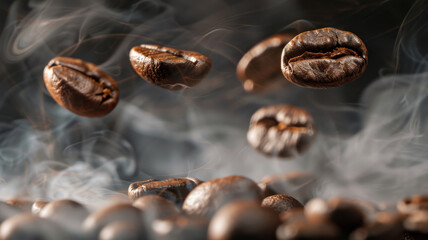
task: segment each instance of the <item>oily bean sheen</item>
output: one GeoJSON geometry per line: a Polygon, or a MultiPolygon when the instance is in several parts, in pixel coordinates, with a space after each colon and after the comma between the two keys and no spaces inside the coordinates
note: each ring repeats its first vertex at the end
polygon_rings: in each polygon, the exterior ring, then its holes
{"type": "Polygon", "coordinates": [[[361,39],[352,33],[333,28],[323,28],[317,30],[309,31],[299,34],[286,45],[283,50],[281,60],[281,68],[285,78],[296,85],[304,87],[321,89],[338,87],[351,82],[355,80],[361,76],[365,70],[368,62],[367,50],[361,39]]]}
{"type": "Polygon", "coordinates": [[[247,139],[250,145],[255,149],[269,156],[288,157],[302,153],[306,150],[309,144],[312,140],[315,134],[314,127],[314,121],[311,115],[305,110],[289,105],[271,105],[260,109],[254,113],[250,121],[250,125],[247,134],[247,139]]]}
{"type": "Polygon", "coordinates": [[[239,200],[230,203],[221,208],[213,217],[208,228],[208,240],[232,240],[237,239],[268,240],[270,239],[275,240],[276,236],[275,232],[280,223],[280,221],[277,215],[272,209],[261,207],[258,202],[247,200],[239,200]]]}
{"type": "Polygon", "coordinates": [[[261,192],[257,184],[250,179],[240,176],[229,176],[227,177],[212,179],[200,184],[188,195],[183,204],[182,210],[187,214],[192,215],[206,217],[210,217],[223,205],[235,200],[242,199],[249,199],[261,201],[261,192]]]}
{"type": "Polygon", "coordinates": [[[195,178],[171,178],[169,179],[161,180],[151,179],[143,181],[135,182],[130,185],[128,189],[128,194],[129,198],[133,201],[143,196],[148,195],[158,195],[162,197],[166,198],[179,205],[181,205],[183,201],[189,193],[191,191],[201,182],[195,178]]]}
{"type": "Polygon", "coordinates": [[[197,52],[189,51],[154,45],[142,44],[143,45],[133,47],[131,50],[129,55],[131,64],[136,72],[145,80],[154,85],[171,90],[180,90],[192,87],[198,84],[205,76],[209,71],[211,67],[211,60],[207,57],[197,52]]]}
{"type": "Polygon", "coordinates": [[[242,82],[244,89],[249,92],[254,92],[263,91],[271,85],[278,79],[281,79],[276,77],[281,75],[281,69],[280,65],[282,49],[296,34],[286,34],[278,34],[270,37],[257,44],[246,53],[244,55],[239,62],[236,70],[237,76],[242,82]]]}
{"type": "Polygon", "coordinates": [[[67,57],[56,57],[50,61],[44,70],[44,81],[47,89],[55,101],[60,105],[70,111],[78,115],[88,117],[101,117],[111,112],[117,104],[119,99],[119,92],[118,85],[115,80],[92,63],[85,62],[81,60],[67,57]]]}

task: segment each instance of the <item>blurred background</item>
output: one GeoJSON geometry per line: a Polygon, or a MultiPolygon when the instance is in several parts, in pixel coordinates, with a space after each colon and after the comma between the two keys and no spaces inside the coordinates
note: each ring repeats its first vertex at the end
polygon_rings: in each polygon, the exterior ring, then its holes
{"type": "Polygon", "coordinates": [[[130,182],[143,179],[191,176],[205,180],[234,174],[244,175],[258,181],[264,176],[295,171],[308,171],[319,179],[315,195],[323,197],[341,195],[374,201],[397,200],[408,194],[428,192],[428,150],[428,127],[426,102],[428,94],[428,3],[424,0],[227,0],[205,1],[171,0],[75,0],[0,0],[0,196],[5,199],[14,197],[55,199],[69,198],[85,202],[101,201],[119,190],[126,189],[130,182]],[[236,64],[246,51],[268,36],[283,32],[300,32],[323,27],[334,27],[356,33],[365,43],[369,52],[369,64],[363,76],[354,82],[338,88],[325,90],[304,89],[291,84],[259,94],[246,93],[235,74],[236,64]],[[56,104],[44,87],[42,71],[50,59],[58,55],[80,58],[98,65],[118,81],[121,98],[115,110],[106,117],[93,119],[76,116],[56,104]],[[318,134],[314,143],[306,154],[288,159],[269,158],[253,150],[245,141],[250,116],[260,107],[279,103],[292,104],[307,109],[316,119],[318,134]],[[143,43],[166,45],[174,48],[198,51],[212,59],[212,69],[202,83],[191,89],[173,92],[150,85],[136,74],[129,63],[128,54],[131,47],[143,43]]]}

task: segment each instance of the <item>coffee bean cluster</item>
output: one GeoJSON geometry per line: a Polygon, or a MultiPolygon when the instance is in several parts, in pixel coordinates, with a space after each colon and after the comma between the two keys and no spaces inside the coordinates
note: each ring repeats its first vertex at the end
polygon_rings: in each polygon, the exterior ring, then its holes
{"type": "Polygon", "coordinates": [[[307,239],[312,240],[405,240],[428,239],[428,196],[417,195],[405,198],[397,203],[395,207],[387,207],[383,204],[376,204],[359,199],[336,197],[325,199],[311,197],[316,190],[318,182],[314,176],[303,172],[293,172],[285,174],[268,176],[257,183],[243,176],[230,176],[203,181],[195,178],[175,178],[159,180],[152,179],[131,183],[128,189],[129,200],[111,201],[108,205],[96,208],[68,199],[50,201],[42,200],[34,201],[22,199],[11,199],[0,203],[0,240],[20,239],[47,239],[122,240],[169,239],[230,240],[234,239],[293,240],[307,239]]]}

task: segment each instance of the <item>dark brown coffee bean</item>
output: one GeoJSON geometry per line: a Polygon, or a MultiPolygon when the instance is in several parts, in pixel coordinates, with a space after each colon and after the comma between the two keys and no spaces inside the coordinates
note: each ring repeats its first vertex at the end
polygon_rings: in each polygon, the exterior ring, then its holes
{"type": "Polygon", "coordinates": [[[142,44],[142,45],[133,47],[131,50],[129,55],[131,64],[136,72],[145,80],[150,83],[163,88],[171,90],[180,90],[192,87],[198,84],[205,76],[209,71],[211,67],[211,60],[207,57],[199,53],[191,51],[180,50],[172,48],[154,45],[142,44]]]}
{"type": "Polygon", "coordinates": [[[128,221],[133,222],[139,225],[143,225],[143,213],[137,208],[129,204],[116,204],[101,209],[93,213],[87,217],[83,223],[82,227],[84,232],[90,237],[94,238],[98,235],[102,228],[111,223],[119,221],[128,221]]]}
{"type": "Polygon", "coordinates": [[[102,229],[99,235],[99,240],[143,240],[148,239],[144,232],[142,230],[141,226],[133,222],[125,221],[120,221],[118,222],[114,222],[109,224],[102,229]]]}
{"type": "Polygon", "coordinates": [[[32,206],[31,210],[32,214],[38,216],[43,208],[50,202],[44,201],[35,201],[32,206]]]}
{"type": "Polygon", "coordinates": [[[27,214],[22,214],[16,215],[8,219],[3,222],[0,228],[0,239],[5,240],[16,240],[33,239],[37,240],[41,239],[45,240],[72,239],[69,234],[54,222],[26,213],[27,214]]]}
{"type": "Polygon", "coordinates": [[[230,203],[221,208],[213,217],[209,225],[208,232],[208,240],[221,240],[244,239],[263,240],[276,239],[276,234],[275,232],[280,223],[278,216],[272,209],[261,207],[258,202],[250,200],[238,200],[230,203]]]}
{"type": "Polygon", "coordinates": [[[402,200],[397,203],[397,208],[400,213],[405,214],[410,214],[415,211],[418,210],[427,210],[428,212],[428,196],[420,195],[416,195],[409,197],[402,200]]]}
{"type": "Polygon", "coordinates": [[[206,240],[207,236],[208,220],[204,218],[192,216],[174,215],[176,216],[168,217],[169,218],[154,221],[152,227],[153,227],[153,231],[156,237],[155,239],[166,240],[190,240],[188,239],[197,240],[206,240]]]}
{"type": "Polygon", "coordinates": [[[134,201],[133,206],[138,208],[144,212],[146,218],[152,221],[158,219],[165,218],[174,215],[179,214],[180,212],[176,205],[168,199],[155,195],[149,195],[141,197],[134,201]]]}
{"type": "Polygon", "coordinates": [[[257,184],[250,179],[240,176],[229,176],[227,177],[213,179],[200,184],[188,195],[183,204],[182,210],[189,215],[194,215],[206,217],[210,217],[221,207],[225,204],[237,199],[252,199],[261,201],[261,192],[257,184]]]}
{"type": "Polygon", "coordinates": [[[294,208],[303,208],[303,206],[299,201],[288,195],[282,194],[276,194],[278,195],[274,195],[264,198],[261,205],[262,207],[266,207],[270,208],[276,212],[278,214],[283,213],[281,212],[287,211],[294,208]]]}
{"type": "Polygon", "coordinates": [[[350,236],[349,240],[401,240],[403,232],[402,221],[403,223],[403,217],[400,215],[388,212],[381,212],[377,213],[373,221],[367,225],[354,231],[350,236]]]}
{"type": "Polygon", "coordinates": [[[39,216],[43,218],[47,218],[62,225],[66,229],[76,233],[80,232],[82,222],[84,221],[89,214],[89,211],[81,204],[75,201],[67,199],[63,199],[48,203],[44,208],[40,211],[39,216]]]}
{"type": "Polygon", "coordinates": [[[300,154],[306,150],[313,139],[315,134],[314,121],[311,115],[303,109],[288,105],[271,105],[260,109],[254,113],[250,121],[250,125],[247,134],[247,140],[252,147],[260,152],[270,156],[289,157],[300,154]]]}
{"type": "Polygon", "coordinates": [[[364,225],[365,221],[365,217],[364,213],[359,206],[347,200],[343,200],[340,198],[333,198],[326,202],[321,199],[313,199],[305,205],[305,215],[309,221],[314,222],[330,222],[337,226],[343,234],[348,234],[354,230],[364,225]]]}
{"type": "Polygon", "coordinates": [[[50,61],[44,70],[44,81],[47,89],[53,98],[59,105],[76,114],[87,117],[101,117],[106,115],[112,111],[118,103],[119,97],[119,92],[118,85],[115,80],[92,63],[85,62],[81,60],[67,57],[56,57],[50,61]]]}
{"type": "Polygon", "coordinates": [[[168,199],[180,206],[186,197],[200,182],[198,179],[192,178],[172,178],[168,179],[162,180],[151,179],[143,181],[135,182],[129,185],[128,194],[129,198],[133,201],[143,196],[150,195],[158,195],[168,199]]]}
{"type": "Polygon", "coordinates": [[[305,32],[298,35],[289,42],[284,48],[282,53],[281,66],[282,71],[286,79],[299,86],[320,89],[337,87],[352,82],[361,76],[365,70],[368,62],[367,50],[361,39],[352,33],[333,28],[324,28],[305,32]]]}
{"type": "Polygon", "coordinates": [[[314,223],[309,221],[305,219],[298,219],[293,221],[280,225],[277,230],[277,239],[280,240],[342,240],[346,239],[341,236],[340,232],[336,226],[328,222],[318,222],[314,223]]]}
{"type": "Polygon", "coordinates": [[[9,199],[4,202],[10,205],[18,208],[25,212],[30,212],[33,204],[33,201],[22,199],[9,199]]]}
{"type": "Polygon", "coordinates": [[[4,202],[0,201],[0,223],[7,219],[8,218],[18,214],[22,213],[22,210],[14,206],[8,204],[4,202]]]}
{"type": "Polygon", "coordinates": [[[276,194],[287,194],[292,196],[301,202],[305,203],[313,197],[316,186],[316,178],[312,175],[308,173],[304,172],[291,172],[287,173],[269,176],[264,177],[258,184],[262,190],[264,198],[276,194]]]}
{"type": "Polygon", "coordinates": [[[282,51],[284,47],[296,34],[286,34],[280,34],[274,35],[264,40],[253,47],[242,57],[237,66],[236,72],[238,77],[242,82],[244,89],[249,92],[258,92],[266,89],[278,80],[281,79],[277,77],[281,75],[281,68],[280,64],[282,51]]]}

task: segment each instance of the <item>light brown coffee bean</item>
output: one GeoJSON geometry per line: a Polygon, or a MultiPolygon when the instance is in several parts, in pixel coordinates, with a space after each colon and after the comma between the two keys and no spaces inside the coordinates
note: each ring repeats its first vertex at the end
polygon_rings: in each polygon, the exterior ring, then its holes
{"type": "Polygon", "coordinates": [[[163,88],[171,90],[180,90],[192,87],[198,84],[205,76],[209,71],[211,67],[211,60],[207,57],[197,52],[182,50],[155,45],[143,44],[142,45],[133,47],[131,50],[129,55],[131,64],[136,72],[145,80],[150,83],[163,88]]]}
{"type": "Polygon", "coordinates": [[[252,147],[262,153],[271,156],[275,156],[285,158],[300,154],[304,152],[312,141],[315,135],[314,121],[312,117],[307,111],[300,108],[289,105],[270,105],[262,108],[255,112],[251,118],[249,129],[247,133],[247,140],[252,147]]]}
{"type": "Polygon", "coordinates": [[[143,196],[150,195],[158,195],[168,199],[180,206],[186,197],[200,182],[197,178],[171,178],[169,179],[161,180],[151,179],[143,181],[135,182],[130,185],[128,189],[128,194],[129,198],[133,201],[143,196]]]}
{"type": "Polygon", "coordinates": [[[281,62],[281,54],[284,47],[296,34],[284,33],[282,34],[277,34],[267,38],[253,47],[246,53],[243,56],[237,64],[236,72],[238,77],[241,81],[245,90],[249,92],[259,92],[265,90],[282,78],[280,62],[281,62]],[[281,75],[281,78],[277,77],[281,75]]]}
{"type": "Polygon", "coordinates": [[[234,200],[243,199],[253,199],[261,202],[261,192],[258,186],[250,179],[240,176],[227,176],[229,177],[218,178],[203,182],[199,185],[188,195],[183,204],[182,210],[189,215],[194,215],[208,217],[212,216],[217,210],[225,204],[234,200]]]}
{"type": "Polygon", "coordinates": [[[274,195],[264,198],[261,205],[262,207],[266,207],[270,208],[276,212],[278,214],[280,214],[291,209],[298,208],[303,208],[303,206],[299,201],[288,195],[282,194],[276,194],[278,195],[274,195]]]}
{"type": "Polygon", "coordinates": [[[70,111],[78,115],[88,117],[101,117],[106,115],[112,111],[118,103],[119,97],[119,92],[118,85],[113,78],[93,64],[78,59],[66,57],[56,57],[50,61],[44,70],[44,81],[47,89],[55,101],[60,105],[70,111]]]}
{"type": "Polygon", "coordinates": [[[208,240],[221,240],[244,239],[263,240],[276,239],[276,234],[275,232],[280,223],[278,216],[271,208],[264,208],[259,205],[259,202],[250,200],[236,200],[222,207],[213,217],[209,225],[208,232],[208,240]]]}

